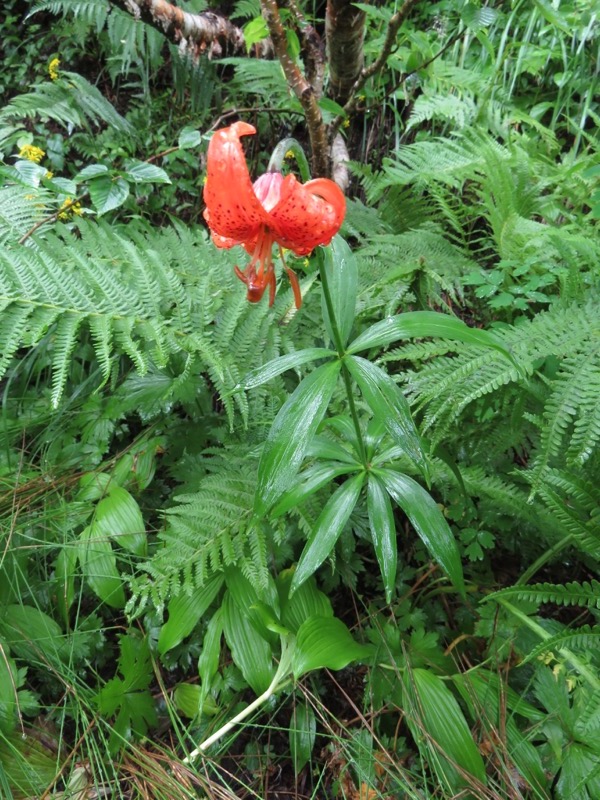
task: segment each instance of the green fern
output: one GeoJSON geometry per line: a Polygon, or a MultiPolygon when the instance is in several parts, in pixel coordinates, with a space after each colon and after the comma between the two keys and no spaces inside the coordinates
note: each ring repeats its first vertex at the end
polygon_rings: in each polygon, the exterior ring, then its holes
{"type": "Polygon", "coordinates": [[[110,8],[106,0],[42,0],[42,2],[37,2],[28,14],[28,19],[40,12],[47,11],[56,15],[71,15],[75,20],[80,20],[91,27],[93,26],[97,34],[104,28],[110,8]]]}
{"type": "Polygon", "coordinates": [[[509,599],[539,604],[552,603],[564,606],[579,606],[594,609],[600,609],[600,582],[593,580],[589,582],[571,582],[564,584],[538,583],[525,586],[519,585],[514,585],[488,595],[485,600],[509,599]]]}
{"type": "MultiPolygon", "coordinates": [[[[76,73],[62,72],[57,80],[34,85],[31,92],[14,97],[0,112],[0,126],[36,117],[44,121],[53,120],[66,126],[89,128],[92,124],[97,126],[103,123],[116,131],[130,135],[134,132],[131,126],[104,97],[97,88],[93,86],[84,78],[76,73]]],[[[14,127],[7,127],[0,141],[0,147],[18,134],[14,127]]]]}
{"type": "Polygon", "coordinates": [[[167,512],[167,528],[159,537],[163,546],[154,554],[153,558],[139,566],[148,575],[133,579],[130,611],[140,613],[148,602],[161,609],[167,598],[202,586],[211,575],[228,565],[237,565],[249,580],[261,586],[266,583],[267,569],[266,532],[251,520],[255,486],[255,471],[258,461],[248,453],[241,455],[238,448],[212,460],[211,467],[214,472],[201,480],[199,489],[195,493],[178,497],[179,506],[167,512]]]}
{"type": "Polygon", "coordinates": [[[523,659],[521,663],[524,664],[533,660],[554,649],[568,648],[571,650],[578,650],[597,651],[600,644],[600,626],[591,627],[587,624],[575,630],[565,630],[545,640],[533,648],[523,659]]]}
{"type": "Polygon", "coordinates": [[[35,242],[35,247],[17,246],[0,250],[0,303],[4,311],[0,320],[0,376],[9,366],[11,358],[20,347],[36,347],[45,337],[52,366],[52,403],[58,405],[70,372],[72,353],[83,327],[90,330],[91,342],[105,382],[109,378],[115,354],[128,354],[141,375],[152,365],[163,366],[176,354],[198,357],[222,398],[232,423],[235,406],[247,417],[249,403],[243,393],[231,394],[249,363],[255,365],[278,354],[283,330],[271,322],[291,303],[290,290],[281,292],[274,307],[249,305],[230,265],[234,256],[218,251],[210,244],[181,226],[156,232],[129,225],[126,233],[102,223],[80,220],[77,225],[78,239],[61,227],[35,242]]]}

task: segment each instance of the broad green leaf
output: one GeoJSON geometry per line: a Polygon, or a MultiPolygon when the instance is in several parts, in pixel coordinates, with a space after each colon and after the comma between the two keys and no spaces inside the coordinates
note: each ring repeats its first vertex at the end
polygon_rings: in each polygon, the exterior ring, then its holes
{"type": "Polygon", "coordinates": [[[336,355],[333,351],[323,348],[308,348],[296,352],[287,354],[269,361],[268,363],[249,372],[236,388],[246,390],[255,388],[267,382],[286,371],[293,369],[301,365],[318,359],[329,358],[336,355]]]}
{"type": "Polygon", "coordinates": [[[280,597],[281,613],[281,619],[284,625],[293,632],[296,633],[304,622],[311,617],[333,617],[333,611],[329,598],[317,588],[316,581],[312,576],[303,583],[290,598],[289,594],[291,584],[296,568],[292,567],[283,571],[277,578],[277,584],[280,597]]]}
{"type": "Polygon", "coordinates": [[[81,533],[79,539],[78,553],[83,575],[93,592],[104,602],[114,608],[123,608],[125,604],[125,597],[121,578],[117,569],[115,556],[107,533],[98,529],[93,523],[81,533]]]}
{"type": "Polygon", "coordinates": [[[487,784],[484,763],[458,703],[443,681],[429,670],[418,668],[410,669],[405,679],[404,692],[405,701],[403,709],[409,726],[423,757],[431,764],[439,779],[451,793],[457,792],[466,787],[473,787],[473,782],[459,772],[452,762],[482,784],[487,784]]]}
{"type": "Polygon", "coordinates": [[[73,180],[76,184],[85,181],[95,178],[101,175],[106,175],[109,170],[107,166],[102,164],[92,164],[85,167],[74,176],[73,180]]]}
{"type": "Polygon", "coordinates": [[[288,53],[293,60],[296,60],[299,56],[301,52],[301,47],[300,42],[298,36],[295,31],[291,28],[286,28],[285,33],[287,44],[287,49],[288,53]]]}
{"type": "Polygon", "coordinates": [[[436,312],[425,311],[408,312],[387,318],[369,328],[350,344],[348,348],[348,353],[355,353],[365,349],[385,346],[399,339],[431,337],[435,337],[459,341],[470,344],[496,349],[513,361],[511,354],[497,341],[493,335],[486,331],[469,327],[458,318],[436,312]]]}
{"type": "Polygon", "coordinates": [[[293,710],[289,727],[289,737],[290,751],[296,776],[309,761],[314,746],[316,735],[316,721],[313,709],[306,703],[296,704],[293,710]]]}
{"type": "Polygon", "coordinates": [[[60,742],[50,733],[45,731],[43,737],[28,736],[23,737],[20,732],[14,732],[11,737],[0,736],[0,797],[4,800],[21,800],[21,798],[41,798],[45,790],[55,782],[58,768],[57,755],[60,751],[60,742]],[[11,791],[11,787],[16,790],[15,794],[11,791]],[[49,741],[45,743],[47,736],[49,741]]]}
{"type": "Polygon", "coordinates": [[[119,177],[114,179],[108,176],[100,176],[90,180],[89,187],[90,197],[97,213],[101,215],[122,205],[129,195],[129,186],[126,181],[119,177]]]}
{"type": "Polygon", "coordinates": [[[223,583],[223,574],[216,574],[200,588],[195,590],[190,594],[181,594],[170,601],[168,605],[168,621],[161,627],[158,642],[158,650],[161,655],[174,648],[190,634],[217,595],[223,583]]]}
{"type": "Polygon", "coordinates": [[[540,797],[545,797],[547,782],[542,762],[538,751],[521,733],[514,719],[515,714],[524,715],[528,720],[542,721],[546,716],[509,687],[501,683],[497,674],[483,669],[466,674],[454,675],[453,680],[473,720],[483,727],[491,738],[501,725],[505,732],[505,744],[509,758],[532,787],[538,792],[540,797]]]}
{"type": "Polygon", "coordinates": [[[63,194],[73,197],[77,194],[77,185],[75,181],[59,177],[49,179],[45,179],[44,185],[52,188],[63,194]]]}
{"type": "Polygon", "coordinates": [[[335,388],[341,365],[339,361],[320,366],[302,381],[277,414],[265,443],[258,470],[258,481],[254,511],[259,516],[263,516],[267,511],[291,485],[302,463],[307,447],[326,411],[335,388]]]}
{"type": "Polygon", "coordinates": [[[264,615],[259,609],[259,605],[262,601],[270,608],[273,619],[278,618],[279,610],[279,598],[273,578],[269,575],[266,590],[259,593],[249,580],[242,574],[241,570],[235,567],[225,568],[225,578],[227,587],[231,596],[242,613],[247,615],[256,632],[268,641],[272,646],[278,643],[279,637],[265,624],[264,615]]]}
{"type": "Polygon", "coordinates": [[[75,597],[75,579],[78,556],[76,547],[67,546],[63,546],[60,551],[54,563],[55,570],[56,590],[56,602],[65,627],[69,626],[69,612],[75,597]]]}
{"type": "Polygon", "coordinates": [[[392,507],[389,496],[381,482],[374,473],[370,473],[368,479],[367,506],[370,528],[374,546],[384,584],[387,603],[391,602],[395,583],[397,564],[397,554],[396,531],[392,507]]]}
{"type": "Polygon", "coordinates": [[[154,164],[141,161],[137,161],[128,163],[124,174],[127,179],[135,183],[157,183],[170,184],[171,180],[165,171],[154,164]]]}
{"type": "Polygon", "coordinates": [[[138,503],[128,491],[114,483],[109,486],[107,495],[100,500],[96,508],[94,524],[98,532],[102,532],[111,537],[115,543],[136,555],[141,557],[146,555],[147,547],[147,541],[144,521],[138,503]]]}
{"type": "Polygon", "coordinates": [[[329,483],[335,478],[360,468],[360,465],[318,463],[302,471],[299,477],[301,481],[289,491],[285,493],[273,509],[271,516],[275,518],[282,515],[292,508],[296,507],[321,488],[329,483]]]}
{"type": "Polygon", "coordinates": [[[8,646],[0,640],[0,733],[8,734],[13,730],[17,717],[17,711],[18,705],[17,692],[18,678],[16,665],[14,661],[10,656],[8,646]]]}
{"type": "Polygon", "coordinates": [[[14,167],[21,179],[27,186],[38,187],[41,181],[45,176],[47,172],[47,168],[28,160],[22,160],[15,163],[14,167]]]}
{"type": "Polygon", "coordinates": [[[399,445],[419,468],[427,480],[429,476],[429,467],[418,431],[411,414],[408,402],[397,385],[384,370],[367,360],[356,356],[351,356],[344,360],[350,372],[358,384],[362,394],[376,418],[381,420],[394,442],[399,445]]]}
{"type": "Polygon", "coordinates": [[[246,681],[257,695],[263,694],[269,686],[275,674],[271,648],[265,639],[258,633],[250,622],[249,617],[238,607],[228,591],[224,597],[222,608],[222,617],[224,634],[234,662],[241,672],[246,681]]]}
{"type": "Polygon", "coordinates": [[[342,621],[334,617],[311,617],[303,623],[297,633],[295,650],[292,663],[292,671],[296,679],[312,670],[323,668],[338,670],[343,668],[353,661],[369,659],[373,651],[372,646],[359,644],[354,639],[342,621]]]}
{"type": "Polygon", "coordinates": [[[387,491],[404,512],[433,557],[447,574],[459,593],[464,595],[465,589],[461,562],[457,545],[453,535],[440,509],[428,492],[410,477],[392,470],[373,470],[377,476],[381,478],[387,491]]]}
{"type": "Polygon", "coordinates": [[[76,497],[78,501],[93,501],[101,499],[107,493],[111,480],[111,475],[101,472],[90,472],[82,475],[79,481],[79,486],[76,497]]]}
{"type": "Polygon", "coordinates": [[[328,113],[336,116],[340,115],[346,117],[347,115],[344,109],[340,104],[329,98],[324,97],[318,100],[319,107],[324,111],[328,113]]]}
{"type": "Polygon", "coordinates": [[[219,708],[210,696],[203,696],[202,688],[197,684],[181,683],[176,688],[174,692],[174,698],[175,704],[179,711],[187,717],[193,719],[201,714],[204,715],[212,716],[218,712],[219,708]]]}
{"type": "Polygon", "coordinates": [[[269,36],[269,31],[265,20],[261,15],[248,22],[243,28],[244,39],[248,53],[253,46],[269,36]]]}
{"type": "Polygon", "coordinates": [[[218,609],[212,617],[209,623],[203,640],[201,652],[198,661],[198,672],[201,682],[202,695],[207,695],[210,690],[212,680],[218,669],[221,651],[221,639],[223,631],[222,614],[221,608],[218,609]]]}
{"type": "Polygon", "coordinates": [[[301,556],[291,583],[290,592],[291,594],[311,575],[315,572],[332,551],[358,500],[365,478],[364,471],[344,482],[329,499],[316,522],[301,556]]]}
{"type": "Polygon", "coordinates": [[[178,140],[178,146],[182,149],[188,149],[201,145],[201,136],[200,131],[195,128],[186,127],[181,130],[178,140]]]}
{"type": "MultiPolygon", "coordinates": [[[[321,269],[326,271],[335,317],[342,342],[345,347],[350,335],[354,321],[358,280],[356,258],[346,242],[340,235],[336,235],[328,247],[323,248],[323,257],[321,261],[321,269]]],[[[329,312],[323,292],[321,300],[323,320],[330,340],[335,343],[329,312]]]]}
{"type": "Polygon", "coordinates": [[[3,606],[0,610],[0,634],[8,643],[13,654],[27,663],[38,664],[44,664],[48,662],[55,664],[59,662],[62,654],[61,650],[65,640],[64,633],[56,621],[36,607],[16,603],[3,606]]]}

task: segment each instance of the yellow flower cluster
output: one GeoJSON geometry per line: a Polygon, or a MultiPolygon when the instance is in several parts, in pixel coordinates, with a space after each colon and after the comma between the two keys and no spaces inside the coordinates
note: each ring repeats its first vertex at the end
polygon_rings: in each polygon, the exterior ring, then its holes
{"type": "Polygon", "coordinates": [[[62,221],[66,221],[73,215],[81,216],[83,214],[83,210],[79,202],[75,201],[67,197],[62,204],[58,214],[58,219],[62,221]]]}
{"type": "Polygon", "coordinates": [[[59,76],[59,67],[61,62],[59,58],[56,57],[49,62],[48,69],[48,73],[52,81],[56,81],[59,76]]]}
{"type": "Polygon", "coordinates": [[[293,159],[295,158],[295,154],[293,150],[288,150],[285,154],[285,158],[288,159],[293,159]]]}
{"type": "Polygon", "coordinates": [[[30,144],[24,144],[20,149],[19,153],[19,157],[36,163],[40,163],[40,162],[45,155],[45,151],[40,148],[30,144]]]}

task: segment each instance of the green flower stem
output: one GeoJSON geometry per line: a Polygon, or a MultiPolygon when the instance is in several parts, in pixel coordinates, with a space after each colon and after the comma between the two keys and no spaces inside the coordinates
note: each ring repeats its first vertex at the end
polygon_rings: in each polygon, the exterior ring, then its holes
{"type": "MultiPolygon", "coordinates": [[[[600,680],[593,670],[586,664],[581,661],[570,649],[563,647],[557,649],[562,657],[569,661],[576,670],[589,684],[595,691],[600,691],[600,680]]],[[[543,640],[545,641],[553,637],[543,627],[506,600],[499,598],[497,601],[508,611],[539,636],[543,640]]]]}
{"type": "Polygon", "coordinates": [[[303,149],[297,140],[293,138],[286,138],[280,142],[273,151],[267,169],[268,172],[281,172],[284,160],[288,152],[292,152],[294,156],[302,182],[305,183],[311,179],[310,168],[305,154],[303,149]]]}
{"type": "Polygon", "coordinates": [[[295,647],[295,638],[291,636],[281,636],[281,656],[279,664],[274,676],[268,688],[259,696],[235,716],[210,736],[203,741],[183,760],[184,764],[192,763],[198,756],[202,754],[213,744],[224,736],[237,725],[268,701],[271,696],[282,689],[289,681],[295,647]]]}
{"type": "Polygon", "coordinates": [[[541,555],[522,575],[516,583],[516,585],[523,585],[527,584],[531,577],[542,568],[546,562],[550,560],[558,553],[573,541],[573,534],[569,534],[555,544],[541,555]]]}
{"type": "Polygon", "coordinates": [[[342,364],[341,370],[347,396],[350,413],[353,421],[357,439],[357,445],[361,461],[366,469],[368,465],[366,449],[364,442],[356,408],[352,386],[351,376],[344,362],[345,351],[334,310],[326,269],[324,267],[322,253],[318,250],[318,257],[319,269],[325,301],[331,323],[335,347],[342,364]]]}

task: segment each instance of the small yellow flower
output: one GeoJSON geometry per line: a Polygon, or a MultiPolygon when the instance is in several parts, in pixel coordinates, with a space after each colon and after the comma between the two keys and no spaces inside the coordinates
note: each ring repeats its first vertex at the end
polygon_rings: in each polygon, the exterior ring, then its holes
{"type": "Polygon", "coordinates": [[[83,213],[80,203],[76,201],[75,202],[70,198],[68,196],[62,204],[58,214],[58,219],[62,221],[66,221],[73,215],[81,216],[83,213]]]}
{"type": "Polygon", "coordinates": [[[343,126],[344,128],[348,128],[350,124],[350,121],[347,117],[343,122],[343,126]]]}
{"type": "Polygon", "coordinates": [[[308,267],[309,265],[309,259],[307,258],[305,258],[303,262],[304,267],[308,267]]]}
{"type": "Polygon", "coordinates": [[[50,180],[53,178],[54,174],[52,171],[47,171],[44,177],[45,179],[50,180]]]}
{"type": "Polygon", "coordinates": [[[42,149],[30,144],[24,144],[20,149],[19,153],[19,157],[37,163],[39,163],[45,155],[45,153],[42,149]]]}
{"type": "Polygon", "coordinates": [[[285,158],[288,159],[293,159],[295,158],[295,154],[293,150],[289,149],[285,154],[285,158]]]}
{"type": "Polygon", "coordinates": [[[61,62],[59,58],[56,57],[49,62],[48,69],[48,73],[52,81],[56,81],[59,76],[59,67],[61,62]]]}

